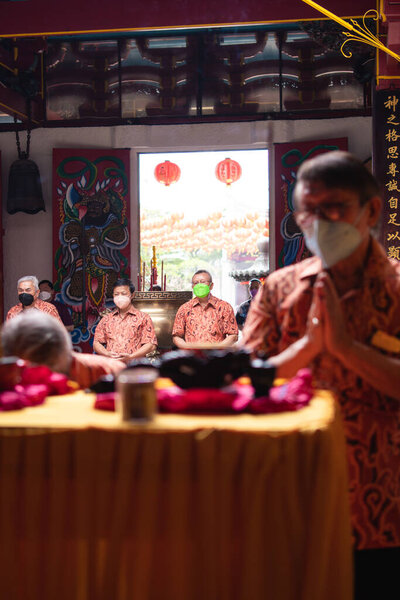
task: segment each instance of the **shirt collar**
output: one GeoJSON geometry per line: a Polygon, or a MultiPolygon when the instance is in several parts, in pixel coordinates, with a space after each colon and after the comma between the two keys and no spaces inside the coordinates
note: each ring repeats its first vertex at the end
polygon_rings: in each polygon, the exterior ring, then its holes
{"type": "MultiPolygon", "coordinates": [[[[131,305],[128,310],[126,314],[128,313],[133,314],[139,310],[137,309],[131,304],[131,305]]],[[[114,307],[116,308],[112,309],[112,313],[111,314],[115,315],[119,314],[119,310],[118,307],[114,307]]]]}
{"type": "MultiPolygon", "coordinates": [[[[214,308],[216,304],[216,297],[214,297],[210,292],[208,299],[208,300],[205,306],[208,306],[210,303],[214,308]]],[[[196,296],[194,296],[193,301],[193,305],[200,304],[199,298],[196,296]]]]}

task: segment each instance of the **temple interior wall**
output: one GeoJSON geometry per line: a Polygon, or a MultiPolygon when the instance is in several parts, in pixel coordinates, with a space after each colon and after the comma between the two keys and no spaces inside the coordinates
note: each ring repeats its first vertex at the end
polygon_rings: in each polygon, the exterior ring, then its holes
{"type": "MultiPolygon", "coordinates": [[[[17,302],[16,291],[16,281],[23,275],[34,274],[41,278],[52,278],[53,261],[52,242],[52,148],[131,148],[131,273],[137,273],[138,249],[138,215],[137,156],[139,152],[270,148],[272,152],[274,143],[330,138],[347,137],[349,150],[365,161],[372,155],[372,119],[368,117],[352,117],[354,118],[312,120],[243,122],[176,125],[53,128],[33,130],[32,134],[30,158],[36,162],[41,174],[46,210],[35,215],[20,213],[9,215],[6,211],[6,200],[8,173],[11,164],[17,157],[15,135],[12,131],[0,133],[0,146],[2,166],[4,286],[4,304],[5,312],[17,302]]],[[[273,151],[270,155],[270,231],[273,232],[274,208],[274,174],[273,151]]],[[[274,266],[273,239],[270,241],[271,254],[270,261],[274,266]]],[[[25,143],[25,132],[21,136],[23,148],[25,143]]]]}

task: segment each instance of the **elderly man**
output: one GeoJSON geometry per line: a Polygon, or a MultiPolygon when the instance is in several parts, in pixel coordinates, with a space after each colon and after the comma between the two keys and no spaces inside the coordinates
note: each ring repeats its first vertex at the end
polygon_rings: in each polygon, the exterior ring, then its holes
{"type": "Polygon", "coordinates": [[[132,304],[135,288],[132,282],[128,279],[118,279],[113,286],[113,297],[115,309],[101,319],[96,328],[93,346],[94,351],[101,355],[120,359],[127,363],[133,359],[143,357],[155,350],[157,346],[157,340],[153,324],[149,315],[135,308],[132,304]]]}
{"type": "Polygon", "coordinates": [[[205,270],[199,270],[192,276],[192,286],[194,298],[184,304],[178,309],[175,319],[172,334],[173,343],[179,348],[183,349],[199,345],[212,345],[216,348],[230,347],[238,340],[238,329],[233,310],[230,304],[212,295],[213,284],[211,274],[205,270]]]}
{"type": "Polygon", "coordinates": [[[36,364],[43,364],[55,371],[66,374],[69,378],[75,381],[83,388],[89,387],[102,376],[108,374],[116,374],[125,367],[124,363],[115,359],[74,352],[70,337],[60,320],[42,312],[31,310],[27,310],[5,323],[1,332],[1,345],[4,356],[17,356],[36,364]]]}
{"type": "Polygon", "coordinates": [[[37,277],[29,275],[20,278],[17,283],[17,289],[19,304],[15,305],[8,311],[6,320],[13,318],[22,312],[28,309],[36,309],[48,314],[61,321],[60,317],[56,308],[49,303],[45,302],[39,298],[39,285],[37,277]]]}
{"type": "Polygon", "coordinates": [[[279,376],[290,377],[301,367],[311,366],[317,387],[331,389],[341,405],[347,442],[350,483],[350,498],[355,542],[356,598],[400,598],[398,571],[400,553],[400,264],[388,260],[383,249],[371,235],[371,230],[377,223],[381,208],[378,183],[361,162],[348,153],[334,152],[321,155],[304,163],[298,172],[294,198],[296,220],[314,257],[282,269],[270,275],[251,307],[243,332],[243,342],[248,348],[266,353],[277,367],[279,376]],[[394,586],[387,596],[386,586],[394,586]]]}

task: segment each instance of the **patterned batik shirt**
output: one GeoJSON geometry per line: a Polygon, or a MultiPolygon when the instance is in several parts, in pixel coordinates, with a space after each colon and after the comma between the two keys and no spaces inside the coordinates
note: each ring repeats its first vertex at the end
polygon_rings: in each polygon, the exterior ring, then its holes
{"type": "Polygon", "coordinates": [[[151,318],[145,313],[131,306],[127,312],[122,316],[117,308],[101,319],[96,328],[95,333],[94,340],[104,345],[108,351],[120,354],[131,354],[135,352],[146,343],[157,345],[157,340],[153,324],[151,318]]]}
{"type": "Polygon", "coordinates": [[[199,299],[195,297],[181,306],[178,310],[176,315],[172,333],[172,336],[177,336],[183,338],[187,343],[206,342],[214,343],[223,341],[229,335],[238,335],[238,329],[232,306],[228,303],[215,297],[210,294],[206,306],[200,304],[199,299]]]}
{"type": "Polygon", "coordinates": [[[8,320],[15,317],[21,313],[25,310],[37,309],[52,316],[58,320],[58,321],[62,322],[58,312],[56,308],[51,303],[43,301],[38,298],[28,307],[24,309],[22,304],[20,303],[14,306],[8,311],[7,315],[6,320],[8,320]]]}
{"type": "MultiPolygon", "coordinates": [[[[341,406],[347,445],[350,497],[355,546],[359,549],[400,546],[400,402],[381,393],[334,357],[328,353],[318,355],[309,366],[313,371],[316,387],[330,389],[336,396],[341,406]]],[[[243,343],[247,348],[264,351],[270,356],[278,354],[305,334],[307,317],[312,301],[313,287],[317,274],[322,270],[321,259],[314,257],[277,271],[269,276],[263,288],[252,303],[243,331],[243,343]]],[[[387,258],[383,248],[372,239],[361,286],[345,294],[340,300],[347,329],[353,338],[363,344],[368,345],[375,332],[379,331],[400,338],[400,264],[387,258]]]]}

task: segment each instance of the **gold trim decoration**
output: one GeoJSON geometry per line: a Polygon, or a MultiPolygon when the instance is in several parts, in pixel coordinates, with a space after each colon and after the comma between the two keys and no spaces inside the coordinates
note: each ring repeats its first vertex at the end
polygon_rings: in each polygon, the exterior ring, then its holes
{"type": "Polygon", "coordinates": [[[370,31],[366,24],[366,19],[370,18],[375,21],[379,21],[379,15],[376,9],[371,9],[366,12],[362,18],[363,23],[362,26],[354,19],[350,19],[351,23],[348,22],[321,6],[312,0],[301,0],[304,2],[341,25],[349,31],[343,31],[342,33],[347,38],[343,43],[341,47],[341,52],[344,57],[349,58],[353,55],[350,51],[345,52],[344,48],[347,43],[352,41],[365,43],[373,47],[390,55],[396,60],[400,62],[400,55],[399,55],[388,48],[370,31]]]}

